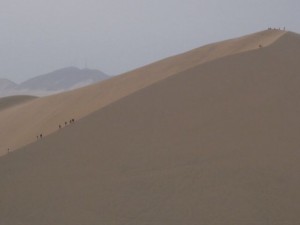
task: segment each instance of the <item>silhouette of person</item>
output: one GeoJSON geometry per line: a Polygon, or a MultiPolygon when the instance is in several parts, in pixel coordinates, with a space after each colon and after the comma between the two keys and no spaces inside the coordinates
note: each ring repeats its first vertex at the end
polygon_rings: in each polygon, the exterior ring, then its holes
{"type": "Polygon", "coordinates": [[[44,138],[43,137],[42,133],[41,135],[40,133],[40,139],[44,138]]]}
{"type": "Polygon", "coordinates": [[[61,129],[61,125],[59,123],[59,129],[61,129]]]}

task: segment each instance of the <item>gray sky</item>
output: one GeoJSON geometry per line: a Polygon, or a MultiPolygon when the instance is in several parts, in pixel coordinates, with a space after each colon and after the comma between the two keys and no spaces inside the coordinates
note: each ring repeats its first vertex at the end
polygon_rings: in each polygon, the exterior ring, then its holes
{"type": "Polygon", "coordinates": [[[269,27],[281,27],[286,26],[288,30],[300,33],[300,0],[294,0],[165,0],[0,0],[0,77],[8,78],[16,82],[20,82],[35,76],[68,66],[84,67],[86,61],[89,68],[101,70],[109,74],[114,75],[133,69],[160,59],[198,47],[208,43],[235,37],[265,29],[269,27]]]}

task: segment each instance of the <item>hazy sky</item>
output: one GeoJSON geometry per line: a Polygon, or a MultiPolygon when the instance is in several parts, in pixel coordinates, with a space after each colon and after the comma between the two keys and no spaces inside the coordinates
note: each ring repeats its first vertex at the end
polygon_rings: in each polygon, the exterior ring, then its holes
{"type": "Polygon", "coordinates": [[[265,29],[270,26],[275,27],[285,27],[289,30],[300,33],[300,0],[183,0],[0,0],[0,76],[19,82],[35,76],[68,66],[84,67],[86,61],[89,68],[98,69],[109,74],[114,75],[127,71],[163,58],[195,48],[208,43],[235,37],[265,29]]]}

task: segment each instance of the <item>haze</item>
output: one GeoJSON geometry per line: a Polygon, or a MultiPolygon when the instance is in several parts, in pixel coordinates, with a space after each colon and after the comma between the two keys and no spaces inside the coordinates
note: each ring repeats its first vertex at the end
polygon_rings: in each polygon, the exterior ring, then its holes
{"type": "Polygon", "coordinates": [[[254,32],[271,27],[285,27],[290,30],[300,33],[300,19],[298,13],[300,9],[300,2],[295,0],[282,1],[278,0],[256,0],[240,1],[234,0],[222,1],[213,0],[209,1],[193,0],[117,0],[113,1],[103,0],[99,1],[95,0],[0,0],[0,76],[19,82],[38,75],[60,68],[68,66],[87,67],[101,70],[108,74],[115,75],[172,55],[180,53],[208,43],[254,32]]]}

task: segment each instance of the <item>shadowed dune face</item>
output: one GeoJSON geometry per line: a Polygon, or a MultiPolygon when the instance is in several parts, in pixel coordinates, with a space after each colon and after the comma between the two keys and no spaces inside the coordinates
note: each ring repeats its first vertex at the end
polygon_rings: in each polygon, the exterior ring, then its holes
{"type": "Polygon", "coordinates": [[[173,75],[211,60],[233,54],[258,48],[259,44],[266,46],[271,44],[286,33],[279,31],[264,31],[255,34],[210,45],[176,56],[172,57],[108,80],[95,85],[69,92],[52,96],[41,98],[20,107],[11,109],[0,113],[0,121],[2,129],[0,131],[0,139],[5,141],[0,141],[0,155],[5,153],[8,147],[13,150],[30,143],[36,140],[35,136],[41,133],[46,135],[58,130],[59,125],[73,118],[79,119],[113,102],[152,84],[173,75]]]}
{"type": "Polygon", "coordinates": [[[0,98],[0,111],[6,109],[11,108],[9,107],[15,106],[20,104],[25,103],[32,100],[37,98],[38,97],[30,96],[9,96],[11,97],[6,97],[0,98]]]}
{"type": "Polygon", "coordinates": [[[271,46],[227,57],[198,66],[163,80],[115,102],[39,142],[30,145],[5,157],[0,158],[0,175],[1,179],[0,192],[0,217],[5,225],[19,224],[38,225],[42,224],[73,225],[91,224],[160,225],[202,224],[247,225],[283,224],[288,225],[299,224],[300,181],[298,175],[300,168],[299,153],[300,69],[299,59],[300,53],[299,35],[288,33],[271,46]]]}

